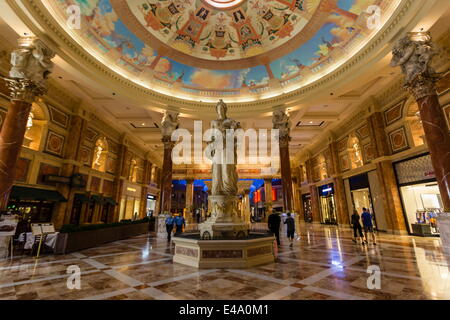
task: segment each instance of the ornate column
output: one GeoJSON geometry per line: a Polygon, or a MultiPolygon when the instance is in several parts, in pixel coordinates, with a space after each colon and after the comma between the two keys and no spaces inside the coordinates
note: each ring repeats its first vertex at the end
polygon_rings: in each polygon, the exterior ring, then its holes
{"type": "Polygon", "coordinates": [[[193,212],[194,212],[193,208],[194,204],[193,200],[194,196],[194,179],[190,178],[186,179],[186,192],[185,196],[186,202],[186,223],[190,223],[194,222],[193,212]]]}
{"type": "Polygon", "coordinates": [[[312,166],[311,159],[308,159],[305,163],[306,169],[307,181],[309,185],[309,187],[311,198],[311,206],[312,222],[320,222],[320,213],[319,196],[317,186],[313,183],[313,179],[312,166]]]}
{"type": "Polygon", "coordinates": [[[162,141],[164,145],[164,151],[162,172],[160,178],[160,199],[158,215],[159,215],[156,226],[157,237],[166,237],[165,222],[165,214],[170,213],[172,192],[172,170],[173,166],[172,157],[172,150],[174,146],[174,142],[171,141],[171,136],[173,132],[178,126],[178,113],[167,111],[165,111],[161,124],[162,141]]]}
{"type": "Polygon", "coordinates": [[[210,200],[212,185],[212,181],[204,181],[204,182],[208,189],[207,191],[208,195],[207,211],[205,213],[205,217],[204,215],[203,220],[204,220],[211,215],[212,205],[211,201],[210,200]]]}
{"type": "MultiPolygon", "coordinates": [[[[128,152],[128,147],[123,143],[127,143],[126,139],[123,139],[121,144],[119,148],[118,160],[116,163],[115,174],[113,188],[113,198],[117,204],[114,208],[113,214],[108,215],[108,223],[114,222],[118,222],[120,217],[120,213],[122,202],[121,203],[123,193],[125,177],[121,175],[125,172],[126,162],[126,156],[128,152]]],[[[122,205],[126,206],[126,202],[122,205]]]]}
{"type": "Polygon", "coordinates": [[[395,174],[393,166],[390,160],[377,162],[376,165],[377,174],[383,199],[383,205],[386,218],[386,222],[391,233],[406,234],[406,230],[405,219],[403,213],[399,191],[397,186],[395,174]]]}
{"type": "MultiPolygon", "coordinates": [[[[70,177],[79,172],[80,164],[78,157],[79,155],[80,146],[83,140],[84,132],[86,121],[78,115],[72,115],[71,120],[68,139],[71,143],[67,144],[65,150],[65,160],[69,160],[63,164],[61,175],[66,177],[70,177]]],[[[52,218],[55,228],[59,229],[64,224],[70,223],[75,193],[73,188],[67,184],[58,184],[58,190],[63,196],[67,198],[68,202],[59,203],[52,218]]]]}
{"type": "Polygon", "coordinates": [[[151,169],[152,165],[150,161],[148,160],[144,160],[143,171],[143,181],[141,181],[142,185],[141,194],[141,200],[140,204],[139,213],[140,218],[143,218],[147,216],[147,195],[149,191],[149,187],[151,180],[151,169]]]}
{"type": "Polygon", "coordinates": [[[265,217],[266,222],[268,217],[272,212],[273,204],[273,200],[272,181],[272,177],[265,177],[264,180],[265,200],[265,206],[266,208],[265,217]]]}
{"type": "Polygon", "coordinates": [[[4,78],[10,90],[11,104],[6,115],[0,134],[0,210],[6,209],[15,176],[16,165],[22,146],[29,114],[35,97],[45,93],[45,82],[53,67],[51,60],[55,55],[41,40],[35,38],[25,37],[18,40],[18,49],[12,52],[11,57],[11,61],[12,67],[9,73],[9,78],[4,78]]]}
{"type": "Polygon", "coordinates": [[[250,180],[239,180],[238,183],[238,192],[243,195],[242,202],[241,213],[241,217],[244,221],[246,223],[250,224],[251,222],[250,215],[251,217],[250,200],[249,196],[250,192],[250,189],[254,181],[250,180]]]}
{"type": "Polygon", "coordinates": [[[436,90],[436,86],[439,76],[431,66],[431,60],[438,53],[431,40],[431,36],[429,32],[412,32],[397,42],[393,50],[393,57],[391,62],[391,66],[401,66],[402,71],[405,76],[405,86],[414,96],[418,104],[421,118],[437,181],[445,210],[450,212],[450,136],[442,107],[440,104],[436,90]]]}
{"type": "Polygon", "coordinates": [[[299,187],[298,180],[299,179],[295,177],[292,179],[293,189],[293,198],[294,210],[297,215],[300,214],[301,210],[300,205],[301,191],[299,187]]]}
{"type": "Polygon", "coordinates": [[[380,112],[375,112],[368,117],[367,120],[369,131],[370,138],[376,152],[375,157],[379,157],[386,156],[390,154],[390,150],[385,130],[385,126],[383,116],[380,112]]]}
{"type": "Polygon", "coordinates": [[[173,164],[172,159],[172,150],[174,146],[174,142],[171,141],[171,136],[173,132],[178,126],[178,113],[167,111],[165,111],[161,124],[162,141],[164,145],[164,150],[163,165],[161,179],[161,198],[160,210],[159,214],[169,213],[171,208],[172,180],[172,168],[173,164]]]}
{"type": "Polygon", "coordinates": [[[279,130],[279,146],[280,166],[282,185],[283,199],[284,211],[292,211],[292,197],[293,199],[292,190],[292,184],[291,171],[289,149],[290,134],[290,130],[291,124],[289,116],[283,111],[278,110],[273,113],[273,128],[279,130]]]}
{"type": "Polygon", "coordinates": [[[329,145],[330,155],[331,153],[332,170],[331,174],[334,175],[333,182],[335,188],[337,216],[338,218],[338,223],[342,225],[350,225],[348,206],[345,191],[344,182],[341,173],[337,148],[337,143],[333,140],[329,145]]]}

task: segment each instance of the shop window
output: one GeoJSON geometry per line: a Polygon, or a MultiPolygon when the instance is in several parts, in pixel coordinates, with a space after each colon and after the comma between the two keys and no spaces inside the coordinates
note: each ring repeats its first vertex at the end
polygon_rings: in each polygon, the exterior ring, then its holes
{"type": "Polygon", "coordinates": [[[99,171],[104,172],[105,172],[106,168],[106,164],[108,153],[108,146],[107,139],[104,137],[98,139],[95,145],[94,155],[93,159],[92,168],[99,171]]]}
{"type": "Polygon", "coordinates": [[[45,115],[42,109],[42,107],[37,104],[33,103],[28,119],[26,127],[26,130],[24,138],[23,146],[33,150],[39,151],[41,144],[41,137],[44,136],[44,131],[46,126],[46,122],[45,115]]]}
{"type": "Polygon", "coordinates": [[[422,123],[418,106],[415,102],[408,107],[407,119],[407,123],[408,121],[414,146],[420,146],[424,144],[425,144],[425,135],[422,123]]]}
{"type": "Polygon", "coordinates": [[[351,162],[351,168],[354,169],[363,166],[363,160],[362,156],[361,147],[359,140],[356,136],[350,136],[348,144],[348,151],[351,162]]]}

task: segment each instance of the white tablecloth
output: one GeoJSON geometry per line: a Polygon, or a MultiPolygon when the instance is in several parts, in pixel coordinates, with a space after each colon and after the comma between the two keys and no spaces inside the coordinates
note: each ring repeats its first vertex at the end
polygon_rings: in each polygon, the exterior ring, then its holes
{"type": "MultiPolygon", "coordinates": [[[[55,248],[57,236],[59,232],[54,233],[46,235],[45,244],[53,249],[55,248]]],[[[35,236],[31,233],[33,232],[28,232],[26,237],[26,241],[24,247],[24,249],[31,249],[33,245],[35,240],[35,236]]],[[[18,240],[19,242],[23,242],[24,240],[24,233],[20,233],[18,240]]]]}

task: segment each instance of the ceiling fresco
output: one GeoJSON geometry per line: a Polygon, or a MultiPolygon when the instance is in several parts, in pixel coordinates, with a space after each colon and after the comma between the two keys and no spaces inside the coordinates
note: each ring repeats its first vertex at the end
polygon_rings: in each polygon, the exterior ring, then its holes
{"type": "Polygon", "coordinates": [[[205,96],[232,97],[253,96],[276,89],[281,92],[307,84],[310,79],[318,79],[344,62],[357,50],[361,49],[381,27],[371,28],[368,22],[368,7],[375,5],[380,7],[385,22],[398,4],[399,0],[244,0],[240,1],[214,0],[43,0],[52,10],[56,19],[81,46],[105,64],[132,80],[137,79],[157,91],[184,98],[205,96]],[[69,30],[66,22],[72,4],[81,8],[81,30],[69,30]]]}

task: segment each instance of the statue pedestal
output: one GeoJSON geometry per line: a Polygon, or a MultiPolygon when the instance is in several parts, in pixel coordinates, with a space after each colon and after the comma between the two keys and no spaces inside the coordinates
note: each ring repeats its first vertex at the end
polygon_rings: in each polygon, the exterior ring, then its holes
{"type": "Polygon", "coordinates": [[[239,240],[199,240],[197,234],[189,235],[184,235],[173,237],[172,240],[175,245],[175,254],[173,260],[175,262],[193,267],[206,269],[209,268],[247,268],[265,264],[273,263],[275,261],[274,250],[274,242],[275,238],[271,235],[265,234],[252,234],[247,239],[239,240]]]}
{"type": "Polygon", "coordinates": [[[155,220],[156,228],[155,232],[157,238],[167,238],[167,233],[165,221],[167,217],[167,215],[161,214],[156,217],[156,222],[155,220]]]}
{"type": "Polygon", "coordinates": [[[213,240],[226,239],[230,240],[247,238],[250,228],[250,224],[244,222],[238,217],[237,206],[238,199],[237,196],[221,195],[209,196],[209,198],[212,209],[211,217],[205,222],[199,225],[200,235],[200,239],[205,240],[213,240]]]}

